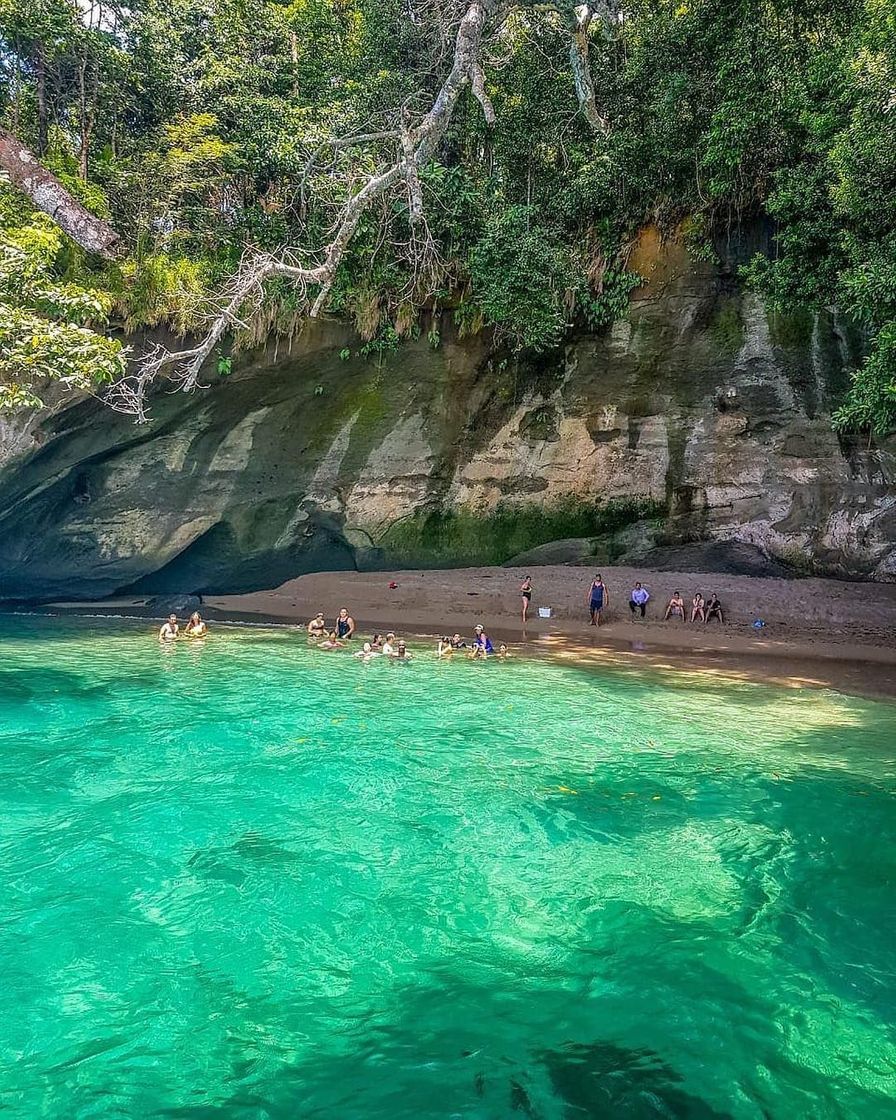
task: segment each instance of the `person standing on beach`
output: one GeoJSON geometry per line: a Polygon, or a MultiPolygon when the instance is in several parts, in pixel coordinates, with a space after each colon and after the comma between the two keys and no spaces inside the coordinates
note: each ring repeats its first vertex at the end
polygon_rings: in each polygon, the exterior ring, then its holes
{"type": "Polygon", "coordinates": [[[593,580],[586,600],[589,604],[591,625],[601,626],[602,610],[608,605],[609,599],[608,591],[601,575],[597,574],[593,580]]]}
{"type": "Polygon", "coordinates": [[[645,617],[646,609],[646,605],[650,598],[648,590],[642,586],[641,582],[636,582],[635,586],[631,593],[629,604],[632,620],[638,610],[642,619],[645,617]]]}
{"type": "Polygon", "coordinates": [[[532,593],[532,587],[531,576],[526,575],[520,587],[520,591],[522,598],[522,622],[525,626],[532,593]]]}

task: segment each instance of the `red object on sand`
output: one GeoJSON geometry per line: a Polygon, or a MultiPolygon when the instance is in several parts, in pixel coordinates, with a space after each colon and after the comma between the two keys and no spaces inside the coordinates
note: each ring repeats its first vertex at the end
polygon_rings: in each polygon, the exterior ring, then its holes
{"type": "Polygon", "coordinates": [[[389,589],[393,590],[398,588],[398,584],[394,581],[390,581],[389,585],[389,589]]]}

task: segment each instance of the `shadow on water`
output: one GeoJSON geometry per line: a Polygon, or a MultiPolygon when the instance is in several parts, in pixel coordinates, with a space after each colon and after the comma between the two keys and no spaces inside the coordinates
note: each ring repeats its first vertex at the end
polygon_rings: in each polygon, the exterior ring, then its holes
{"type": "MultiPolygon", "coordinates": [[[[396,1120],[400,1117],[435,1119],[448,1116],[483,1116],[495,1120],[703,1120],[729,1120],[747,1114],[771,1120],[793,1120],[794,1113],[780,1107],[772,1086],[766,1099],[767,1068],[757,1053],[757,1075],[750,1085],[728,1084],[717,1090],[731,1101],[721,1107],[689,1091],[684,1077],[651,1047],[627,1047],[610,1040],[571,1041],[557,1048],[533,1047],[525,1063],[502,1054],[498,1040],[490,1050],[457,1047],[460,1030],[451,1030],[452,1037],[418,1039],[418,1030],[425,1031],[432,993],[427,994],[405,1024],[389,1031],[396,1051],[386,1056],[380,1037],[365,1049],[337,1055],[318,1052],[307,1061],[281,1065],[275,1072],[259,1077],[257,1060],[233,1059],[231,1082],[239,1086],[230,1096],[214,1102],[154,1110],[152,1115],[178,1120],[222,1120],[264,1116],[266,1120],[327,1120],[335,1116],[363,1120],[396,1120]]],[[[803,1101],[799,1115],[843,1120],[860,1115],[886,1120],[896,1117],[894,1102],[873,1092],[831,1081],[829,1095],[821,1101],[809,1071],[784,1058],[777,1059],[773,1077],[803,1101]]],[[[456,992],[450,989],[440,993],[449,1006],[456,992]]],[[[712,1063],[712,1043],[708,1044],[707,1062],[712,1063]]]]}
{"type": "Polygon", "coordinates": [[[280,845],[251,829],[230,846],[199,850],[189,858],[186,866],[199,877],[239,887],[246,881],[247,873],[240,865],[294,864],[302,861],[303,856],[280,845]]]}
{"type": "MultiPolygon", "coordinates": [[[[546,1074],[550,1099],[544,1099],[545,1089],[534,1090],[525,1072],[513,1072],[506,1067],[487,1073],[476,1067],[476,1054],[461,1051],[454,1060],[469,1067],[466,1103],[469,1114],[514,1120],[540,1120],[557,1115],[558,1104],[567,1120],[732,1120],[732,1113],[720,1111],[682,1088],[682,1078],[649,1049],[627,1049],[613,1043],[596,1042],[543,1051],[535,1060],[542,1068],[536,1072],[539,1081],[546,1074]]],[[[374,1067],[363,1054],[340,1059],[326,1071],[326,1058],[320,1072],[332,1080],[335,1089],[332,1103],[309,1104],[304,1093],[302,1067],[284,1069],[272,1079],[269,1092],[238,1091],[221,1106],[196,1105],[156,1111],[154,1115],[175,1120],[221,1120],[222,1116],[264,1115],[267,1120],[295,1120],[296,1116],[321,1118],[336,1115],[382,1120],[419,1115],[408,1102],[394,1110],[365,1107],[363,1097],[345,1096],[335,1087],[357,1084],[360,1077],[377,1078],[374,1067]]],[[[423,1110],[425,1116],[449,1115],[431,1105],[423,1110]]]]}
{"type": "Polygon", "coordinates": [[[655,1120],[672,1117],[690,1120],[732,1120],[730,1113],[720,1111],[682,1089],[682,1078],[655,1053],[648,1049],[627,1049],[611,1043],[598,1042],[588,1044],[572,1043],[562,1049],[545,1051],[537,1056],[547,1070],[555,1093],[566,1103],[567,1116],[612,1120],[616,1117],[624,1117],[628,1120],[655,1120]]]}
{"type": "Polygon", "coordinates": [[[19,670],[0,670],[0,703],[25,703],[63,698],[67,699],[90,700],[103,698],[111,692],[108,686],[88,683],[87,679],[78,674],[56,669],[30,668],[19,670]]]}

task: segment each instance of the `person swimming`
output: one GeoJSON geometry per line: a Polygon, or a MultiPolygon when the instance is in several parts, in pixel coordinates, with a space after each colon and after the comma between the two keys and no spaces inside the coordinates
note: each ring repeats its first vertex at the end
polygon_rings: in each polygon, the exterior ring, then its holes
{"type": "Polygon", "coordinates": [[[172,613],[160,629],[158,637],[160,641],[172,641],[178,638],[179,632],[179,628],[176,614],[172,613]]]}
{"type": "Polygon", "coordinates": [[[203,638],[207,636],[208,632],[208,628],[205,622],[203,621],[199,612],[194,612],[191,616],[184,630],[186,636],[194,638],[203,638]]]}
{"type": "Polygon", "coordinates": [[[481,624],[476,626],[474,630],[473,651],[473,657],[485,659],[489,655],[494,653],[494,648],[490,639],[483,627],[481,624]]]}
{"type": "Polygon", "coordinates": [[[365,642],[361,650],[356,652],[354,656],[366,661],[377,656],[381,656],[379,651],[373,649],[371,642],[365,642]]]}
{"type": "Polygon", "coordinates": [[[334,630],[329,632],[328,637],[319,643],[318,648],[326,650],[332,650],[344,648],[344,642],[339,639],[337,632],[334,630]]]}
{"type": "Polygon", "coordinates": [[[350,640],[354,634],[355,628],[355,624],[354,620],[349,614],[347,608],[343,607],[340,611],[335,623],[335,628],[339,639],[350,640]]]}
{"type": "Polygon", "coordinates": [[[437,658],[441,659],[444,657],[448,657],[452,656],[454,649],[452,645],[451,640],[448,636],[439,637],[437,648],[437,658]]]}
{"type": "Polygon", "coordinates": [[[406,644],[404,640],[399,640],[396,647],[393,655],[393,659],[399,661],[407,661],[411,660],[411,656],[407,649],[406,644]]]}
{"type": "Polygon", "coordinates": [[[311,639],[318,640],[327,634],[325,619],[323,611],[318,611],[315,617],[311,619],[307,625],[307,630],[308,634],[311,639]]]}
{"type": "Polygon", "coordinates": [[[500,660],[504,660],[508,657],[509,651],[507,645],[503,643],[500,643],[498,651],[497,656],[500,660]]]}
{"type": "Polygon", "coordinates": [[[382,639],[381,634],[375,633],[372,638],[370,643],[373,651],[378,652],[382,652],[382,639]]]}
{"type": "Polygon", "coordinates": [[[467,645],[459,633],[455,633],[450,640],[451,648],[456,651],[467,648],[467,645]]]}
{"type": "Polygon", "coordinates": [[[382,653],[387,656],[393,656],[395,652],[395,637],[394,633],[388,633],[382,647],[382,653]]]}

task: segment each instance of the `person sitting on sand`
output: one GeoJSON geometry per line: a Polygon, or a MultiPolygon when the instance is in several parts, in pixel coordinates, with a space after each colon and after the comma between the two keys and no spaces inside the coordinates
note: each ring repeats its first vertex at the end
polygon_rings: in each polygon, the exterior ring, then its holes
{"type": "Polygon", "coordinates": [[[394,633],[388,633],[382,647],[382,653],[387,656],[393,656],[395,652],[394,644],[395,642],[395,637],[394,633]]]}
{"type": "Polygon", "coordinates": [[[361,650],[356,652],[353,656],[367,661],[376,656],[380,656],[379,651],[375,651],[370,642],[365,642],[361,650]]]}
{"type": "Polygon", "coordinates": [[[636,612],[640,611],[640,617],[644,619],[646,611],[646,605],[650,598],[648,590],[642,586],[641,582],[636,582],[630,596],[629,606],[633,620],[636,612]]]}
{"type": "Polygon", "coordinates": [[[680,591],[675,591],[668,603],[664,617],[664,621],[668,620],[671,616],[678,615],[684,623],[686,620],[686,615],[685,606],[680,591]]]}
{"type": "Polygon", "coordinates": [[[705,618],[704,621],[707,622],[713,618],[717,618],[721,624],[724,624],[724,619],[722,607],[719,599],[717,593],[713,593],[709,602],[706,606],[705,618]]]}
{"type": "Polygon", "coordinates": [[[527,620],[528,611],[530,604],[532,592],[532,585],[531,576],[527,575],[524,579],[520,586],[520,591],[522,598],[522,623],[525,624],[527,620]]]}
{"type": "Polygon", "coordinates": [[[355,628],[355,624],[354,620],[349,614],[347,608],[343,607],[340,611],[335,623],[335,628],[339,639],[350,640],[354,634],[355,628]]]}
{"type": "Polygon", "coordinates": [[[176,615],[172,613],[160,629],[158,637],[160,641],[166,641],[175,640],[178,636],[179,632],[179,628],[176,615]]]}
{"type": "Polygon", "coordinates": [[[325,620],[323,611],[318,611],[315,617],[311,619],[307,625],[307,630],[309,637],[314,640],[318,640],[324,637],[327,633],[325,620]]]}
{"type": "Polygon", "coordinates": [[[690,621],[692,623],[699,619],[704,622],[706,621],[705,606],[705,602],[702,595],[699,591],[695,593],[692,602],[692,608],[690,621]]]}
{"type": "Polygon", "coordinates": [[[339,638],[337,632],[334,630],[328,633],[326,639],[320,642],[318,648],[326,650],[332,650],[344,648],[344,643],[339,638]]]}
{"type": "Polygon", "coordinates": [[[460,634],[457,633],[451,638],[450,643],[453,650],[459,650],[467,648],[467,644],[460,634]]]}
{"type": "Polygon", "coordinates": [[[475,635],[473,641],[473,656],[485,659],[490,654],[494,654],[494,649],[490,639],[482,625],[475,626],[475,635]]]}
{"type": "Polygon", "coordinates": [[[591,620],[591,625],[601,626],[603,608],[608,604],[609,597],[607,589],[600,574],[596,574],[593,581],[586,599],[589,605],[591,620]]]}

